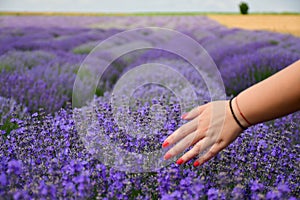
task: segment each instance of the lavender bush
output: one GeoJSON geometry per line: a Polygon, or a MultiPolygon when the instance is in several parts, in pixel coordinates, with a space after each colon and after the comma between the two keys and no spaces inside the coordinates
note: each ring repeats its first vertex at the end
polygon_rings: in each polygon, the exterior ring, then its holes
{"type": "MultiPolygon", "coordinates": [[[[300,142],[299,112],[282,118],[250,127],[233,143],[211,161],[198,168],[191,167],[192,160],[183,166],[171,164],[154,172],[144,173],[131,173],[117,170],[106,165],[87,148],[75,123],[74,112],[70,105],[73,85],[80,64],[96,45],[110,36],[130,28],[146,26],[158,26],[176,29],[191,37],[202,44],[215,61],[224,81],[228,96],[235,95],[247,87],[264,79],[300,58],[300,39],[293,36],[261,31],[248,31],[236,29],[228,29],[205,17],[198,16],[154,17],[62,17],[0,16],[0,182],[0,197],[4,199],[291,199],[298,199],[300,191],[300,156],[300,142]]],[[[121,56],[109,66],[96,90],[95,111],[98,125],[113,142],[130,152],[145,152],[160,149],[162,141],[185,121],[180,120],[180,105],[175,95],[161,87],[145,86],[135,91],[130,102],[130,112],[136,132],[148,131],[154,133],[148,137],[133,137],[118,127],[114,119],[112,106],[106,91],[110,91],[118,79],[128,71],[141,64],[155,62],[171,66],[190,81],[202,102],[211,101],[204,81],[196,76],[189,63],[173,54],[159,50],[140,50],[121,56]],[[146,120],[152,117],[151,105],[160,105],[167,110],[163,126],[158,129],[146,120]]],[[[151,43],[162,42],[150,37],[148,32],[128,39],[128,41],[145,41],[151,43]]],[[[107,51],[100,55],[101,59],[109,59],[115,49],[107,46],[107,51]]]]}
{"type": "MultiPolygon", "coordinates": [[[[49,197],[54,199],[73,198],[86,198],[151,199],[155,198],[170,199],[196,199],[203,198],[216,199],[220,198],[235,199],[245,198],[288,199],[299,194],[299,147],[299,128],[294,125],[299,118],[299,114],[291,115],[281,119],[275,120],[273,124],[261,124],[250,128],[239,137],[237,141],[200,169],[195,169],[188,164],[180,167],[173,164],[154,173],[135,174],[116,171],[112,168],[108,168],[88,152],[81,141],[75,127],[71,111],[61,110],[53,116],[35,113],[23,120],[18,120],[18,128],[10,133],[6,140],[1,139],[1,188],[1,196],[12,197],[16,199],[43,198],[49,197]]],[[[99,99],[99,121],[106,125],[106,132],[118,140],[127,138],[122,144],[130,151],[136,150],[137,143],[128,137],[124,137],[121,132],[107,125],[113,124],[111,111],[106,102],[99,99]]],[[[175,105],[170,111],[170,118],[167,123],[163,135],[174,130],[179,123],[178,118],[178,109],[175,105]]],[[[146,144],[155,148],[162,139],[156,138],[160,141],[141,139],[139,147],[146,144]]],[[[142,110],[148,108],[142,105],[136,116],[142,115],[142,110]]]]}

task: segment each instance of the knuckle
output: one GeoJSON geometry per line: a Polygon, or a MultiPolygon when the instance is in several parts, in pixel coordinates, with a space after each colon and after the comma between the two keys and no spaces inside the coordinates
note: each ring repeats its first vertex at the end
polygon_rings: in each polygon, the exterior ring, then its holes
{"type": "Polygon", "coordinates": [[[201,134],[202,135],[204,136],[202,137],[207,137],[211,135],[208,133],[209,128],[207,127],[205,127],[199,130],[201,134]]]}
{"type": "Polygon", "coordinates": [[[217,141],[218,147],[222,149],[222,148],[226,147],[226,143],[223,138],[219,138],[217,141]]]}
{"type": "Polygon", "coordinates": [[[194,140],[198,141],[203,139],[205,136],[201,130],[199,129],[197,129],[195,135],[195,139],[194,140]]]}
{"type": "Polygon", "coordinates": [[[201,131],[199,127],[197,127],[197,129],[195,131],[196,135],[200,135],[201,133],[201,131]]]}
{"type": "Polygon", "coordinates": [[[200,113],[202,109],[202,106],[197,106],[196,110],[197,110],[198,113],[200,113]]]}
{"type": "Polygon", "coordinates": [[[169,141],[167,142],[172,143],[174,139],[174,134],[170,135],[169,137],[167,137],[166,141],[169,141]]]}
{"type": "Polygon", "coordinates": [[[175,154],[176,156],[176,151],[173,149],[171,149],[168,153],[174,156],[175,154]]]}
{"type": "Polygon", "coordinates": [[[204,160],[202,162],[204,163],[210,160],[210,157],[206,157],[202,159],[204,160]]]}
{"type": "Polygon", "coordinates": [[[194,150],[191,150],[187,153],[186,158],[186,159],[190,159],[198,155],[198,152],[194,150]]]}
{"type": "Polygon", "coordinates": [[[184,134],[186,129],[186,125],[181,126],[178,130],[178,135],[184,134]]]}
{"type": "Polygon", "coordinates": [[[201,149],[201,145],[198,143],[194,145],[196,146],[193,147],[193,151],[197,152],[198,153],[199,153],[201,149]]]}
{"type": "Polygon", "coordinates": [[[189,159],[189,160],[197,156],[198,154],[196,152],[192,152],[188,155],[187,159],[189,159]]]}
{"type": "Polygon", "coordinates": [[[178,155],[176,154],[180,153],[180,149],[176,146],[174,146],[170,151],[172,155],[178,155]]]}
{"type": "Polygon", "coordinates": [[[214,149],[210,149],[212,150],[209,150],[208,155],[208,157],[212,157],[216,155],[216,154],[219,152],[214,149]]]}
{"type": "Polygon", "coordinates": [[[198,159],[199,163],[202,164],[206,162],[206,159],[202,157],[198,159]]]}
{"type": "Polygon", "coordinates": [[[204,135],[206,135],[209,129],[209,127],[206,127],[201,130],[206,134],[204,135]]]}
{"type": "Polygon", "coordinates": [[[204,134],[208,129],[209,128],[205,127],[198,126],[196,132],[197,130],[197,134],[204,134]]]}
{"type": "Polygon", "coordinates": [[[193,139],[190,143],[190,146],[194,145],[199,141],[196,137],[194,138],[193,139]]]}

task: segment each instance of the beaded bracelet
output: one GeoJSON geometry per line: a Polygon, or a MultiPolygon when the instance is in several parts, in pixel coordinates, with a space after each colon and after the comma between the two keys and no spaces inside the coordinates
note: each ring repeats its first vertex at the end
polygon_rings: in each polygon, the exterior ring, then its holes
{"type": "Polygon", "coordinates": [[[233,98],[231,98],[229,102],[230,109],[233,116],[233,117],[238,125],[244,130],[248,129],[242,125],[237,118],[233,111],[232,104],[232,102],[233,98]]]}

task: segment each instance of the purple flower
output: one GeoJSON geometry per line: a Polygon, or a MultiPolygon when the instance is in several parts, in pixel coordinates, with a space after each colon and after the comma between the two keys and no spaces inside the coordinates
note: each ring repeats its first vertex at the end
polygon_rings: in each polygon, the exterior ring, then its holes
{"type": "Polygon", "coordinates": [[[7,173],[10,174],[20,175],[22,172],[22,161],[20,160],[12,160],[8,162],[8,168],[7,173]]]}
{"type": "Polygon", "coordinates": [[[269,200],[277,200],[281,199],[281,196],[278,191],[269,191],[266,195],[266,199],[269,200]]]}
{"type": "Polygon", "coordinates": [[[2,186],[6,186],[7,184],[7,177],[5,173],[3,171],[0,176],[0,182],[2,186]]]}
{"type": "Polygon", "coordinates": [[[282,193],[289,193],[290,191],[290,189],[288,185],[286,184],[279,184],[277,187],[279,192],[280,191],[282,193]]]}
{"type": "Polygon", "coordinates": [[[256,192],[262,191],[264,188],[263,184],[262,184],[257,181],[253,181],[251,187],[251,191],[256,192]]]}
{"type": "Polygon", "coordinates": [[[174,199],[180,199],[181,195],[182,196],[181,192],[176,190],[177,191],[175,191],[169,195],[171,196],[170,197],[174,199]]]}
{"type": "Polygon", "coordinates": [[[16,200],[20,200],[18,199],[22,200],[26,200],[30,199],[30,197],[27,191],[23,190],[20,190],[16,191],[13,195],[13,199],[16,200]]]}
{"type": "Polygon", "coordinates": [[[208,199],[213,199],[211,200],[218,199],[219,191],[218,189],[214,188],[210,188],[207,192],[208,199]]]}
{"type": "Polygon", "coordinates": [[[242,185],[237,185],[232,191],[231,196],[232,198],[237,200],[239,199],[243,199],[244,197],[245,192],[242,185]]]}

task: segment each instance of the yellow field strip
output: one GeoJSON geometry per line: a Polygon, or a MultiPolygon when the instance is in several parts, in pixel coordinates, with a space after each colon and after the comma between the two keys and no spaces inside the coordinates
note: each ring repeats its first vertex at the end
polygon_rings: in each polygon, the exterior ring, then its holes
{"type": "Polygon", "coordinates": [[[207,16],[230,28],[241,28],[251,30],[264,30],[283,33],[291,34],[300,37],[300,15],[209,15],[207,16]]]}

